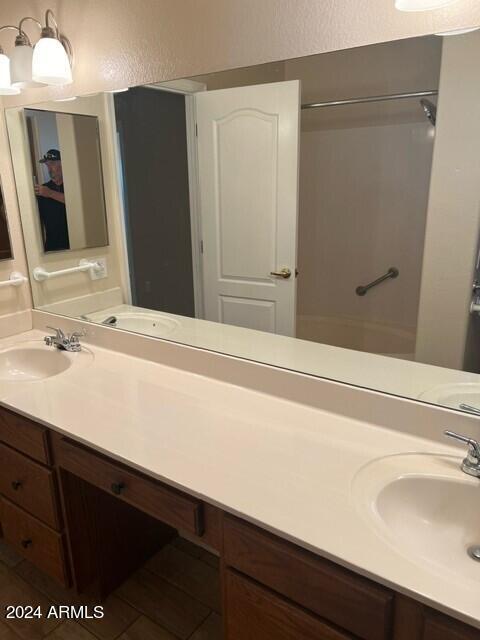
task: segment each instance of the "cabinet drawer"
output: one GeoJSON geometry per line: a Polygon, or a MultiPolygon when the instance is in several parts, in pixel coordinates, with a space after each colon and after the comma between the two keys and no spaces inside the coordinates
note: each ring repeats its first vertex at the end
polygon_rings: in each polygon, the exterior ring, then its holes
{"type": "Polygon", "coordinates": [[[225,589],[226,603],[225,607],[227,640],[300,640],[353,640],[351,636],[337,630],[300,608],[288,602],[269,591],[228,569],[225,576],[225,589]]]}
{"type": "Polygon", "coordinates": [[[57,506],[55,481],[53,472],[3,444],[0,444],[0,493],[53,528],[60,529],[60,522],[57,506]]]}
{"type": "Polygon", "coordinates": [[[224,518],[224,551],[226,563],[262,583],[291,600],[364,640],[384,640],[390,637],[393,618],[393,593],[378,585],[347,570],[250,525],[229,516],[224,518]]]}
{"type": "Polygon", "coordinates": [[[174,489],[129,470],[125,467],[72,442],[62,438],[56,445],[56,456],[57,462],[61,468],[106,491],[129,504],[175,528],[199,536],[203,535],[203,505],[200,501],[174,489]]]}
{"type": "Polygon", "coordinates": [[[54,531],[7,500],[1,498],[0,520],[4,538],[11,545],[22,555],[44,572],[65,586],[69,585],[63,536],[54,531]]]}
{"type": "Polygon", "coordinates": [[[14,448],[45,464],[50,464],[47,432],[46,428],[24,417],[4,409],[0,407],[0,440],[14,448]]]}

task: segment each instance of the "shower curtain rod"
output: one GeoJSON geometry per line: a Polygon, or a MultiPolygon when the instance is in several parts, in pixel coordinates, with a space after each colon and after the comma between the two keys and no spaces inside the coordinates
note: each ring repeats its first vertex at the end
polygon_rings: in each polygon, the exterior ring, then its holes
{"type": "Polygon", "coordinates": [[[375,102],[394,101],[392,100],[419,98],[438,95],[438,90],[427,90],[423,91],[374,96],[323,102],[318,102],[302,104],[301,107],[302,110],[313,109],[326,107],[358,104],[375,102]]]}

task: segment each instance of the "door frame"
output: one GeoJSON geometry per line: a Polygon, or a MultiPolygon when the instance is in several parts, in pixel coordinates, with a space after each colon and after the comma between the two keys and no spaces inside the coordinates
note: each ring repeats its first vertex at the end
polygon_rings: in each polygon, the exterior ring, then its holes
{"type": "Polygon", "coordinates": [[[190,216],[192,259],[195,317],[204,320],[204,292],[203,288],[202,241],[201,213],[199,188],[196,119],[195,94],[207,90],[207,84],[186,79],[181,79],[143,86],[145,88],[182,94],[185,98],[186,131],[190,216]]]}

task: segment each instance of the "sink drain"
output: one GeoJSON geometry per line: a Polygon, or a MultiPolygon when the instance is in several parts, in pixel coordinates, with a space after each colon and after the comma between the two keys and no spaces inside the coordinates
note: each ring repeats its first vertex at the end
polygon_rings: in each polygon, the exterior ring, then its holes
{"type": "Polygon", "coordinates": [[[474,545],[470,547],[467,550],[468,555],[474,560],[478,562],[480,562],[480,545],[474,545]]]}

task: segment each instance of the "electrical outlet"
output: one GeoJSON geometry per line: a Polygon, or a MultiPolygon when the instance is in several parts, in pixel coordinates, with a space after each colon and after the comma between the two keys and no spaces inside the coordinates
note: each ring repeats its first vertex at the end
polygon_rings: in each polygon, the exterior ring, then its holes
{"type": "Polygon", "coordinates": [[[96,269],[90,269],[91,280],[96,280],[105,278],[108,276],[107,261],[105,257],[98,258],[92,258],[91,261],[97,263],[102,268],[96,269]]]}

